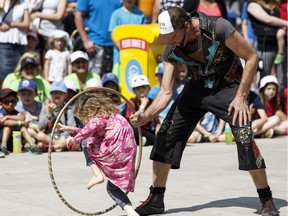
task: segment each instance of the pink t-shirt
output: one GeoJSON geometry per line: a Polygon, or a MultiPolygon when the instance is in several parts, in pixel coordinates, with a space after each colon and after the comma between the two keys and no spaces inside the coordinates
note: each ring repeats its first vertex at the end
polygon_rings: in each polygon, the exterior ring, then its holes
{"type": "Polygon", "coordinates": [[[197,10],[204,13],[209,16],[217,16],[222,17],[222,14],[217,3],[215,3],[217,2],[213,3],[212,7],[207,8],[207,7],[200,2],[198,6],[197,10]]]}
{"type": "Polygon", "coordinates": [[[91,159],[111,182],[123,190],[133,192],[135,185],[135,163],[137,147],[133,130],[128,121],[124,117],[119,114],[115,114],[107,118],[97,116],[93,117],[85,126],[83,129],[79,128],[74,131],[73,140],[75,143],[80,145],[83,140],[87,139],[88,152],[91,159]]]}

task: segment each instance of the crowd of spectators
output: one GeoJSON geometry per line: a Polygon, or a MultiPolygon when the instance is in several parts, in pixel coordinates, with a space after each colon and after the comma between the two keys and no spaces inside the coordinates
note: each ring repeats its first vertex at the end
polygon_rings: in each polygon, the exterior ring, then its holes
{"type": "MultiPolygon", "coordinates": [[[[220,16],[227,19],[234,25],[257,52],[260,60],[258,69],[252,89],[249,101],[253,122],[252,126],[256,137],[270,138],[276,135],[288,135],[287,112],[287,0],[257,0],[239,1],[217,0],[213,1],[201,0],[196,1],[176,0],[114,0],[106,1],[84,0],[79,1],[75,0],[0,0],[0,88],[0,120],[1,158],[13,150],[12,131],[17,130],[22,132],[23,149],[35,153],[47,152],[48,144],[51,140],[51,129],[59,112],[72,97],[90,87],[107,87],[121,92],[119,80],[121,76],[119,50],[119,42],[114,39],[112,34],[115,27],[120,25],[133,24],[142,25],[157,21],[157,16],[161,11],[170,6],[183,7],[187,12],[198,10],[212,16],[220,16]]],[[[149,80],[144,75],[134,77],[131,84],[136,97],[129,100],[135,109],[146,109],[151,103],[159,91],[164,70],[160,61],[154,73],[158,83],[150,89],[149,80]]],[[[211,113],[207,113],[199,123],[189,139],[188,143],[207,142],[216,142],[225,140],[224,128],[226,123],[216,117],[211,113]]],[[[172,101],[157,119],[142,127],[143,141],[144,145],[153,145],[159,126],[165,117],[169,108],[180,93],[185,83],[189,78],[189,67],[178,64],[179,71],[172,101]]],[[[69,134],[59,131],[54,134],[52,150],[59,151],[67,150],[65,140],[69,134]]],[[[65,112],[60,120],[62,124],[81,127],[81,123],[73,116],[73,102],[65,112]]],[[[123,109],[119,96],[106,92],[119,106],[123,109]]],[[[128,120],[131,111],[128,107],[123,114],[128,120]]],[[[134,132],[138,142],[138,132],[136,128],[134,132]]],[[[72,150],[82,150],[78,148],[72,150]]]]}

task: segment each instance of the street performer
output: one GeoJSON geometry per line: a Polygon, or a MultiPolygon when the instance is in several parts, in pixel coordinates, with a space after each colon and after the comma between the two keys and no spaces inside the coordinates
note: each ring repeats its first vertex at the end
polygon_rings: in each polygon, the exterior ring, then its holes
{"type": "Polygon", "coordinates": [[[209,111],[230,124],[237,145],[239,165],[239,169],[248,171],[252,177],[262,204],[261,216],[280,216],[273,202],[272,195],[267,179],[265,169],[265,163],[255,142],[251,128],[251,121],[247,99],[252,81],[257,69],[258,58],[255,52],[235,28],[225,19],[218,17],[210,17],[200,12],[194,12],[187,14],[182,8],[171,7],[161,13],[158,18],[160,33],[157,43],[166,45],[163,54],[164,73],[160,92],[152,104],[143,112],[139,111],[130,117],[131,123],[135,126],[143,125],[164,109],[172,97],[175,78],[176,62],[187,64],[192,73],[191,78],[186,84],[182,92],[175,101],[165,119],[157,135],[150,157],[153,162],[153,182],[148,199],[135,209],[140,216],[164,213],[164,196],[169,169],[179,169],[182,155],[189,137],[199,120],[209,111]],[[245,62],[244,70],[240,62],[241,57],[245,62]]]}

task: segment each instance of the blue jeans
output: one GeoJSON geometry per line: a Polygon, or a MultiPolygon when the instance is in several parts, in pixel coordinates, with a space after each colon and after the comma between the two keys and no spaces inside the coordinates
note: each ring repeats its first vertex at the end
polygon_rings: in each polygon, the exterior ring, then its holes
{"type": "Polygon", "coordinates": [[[0,43],[0,58],[1,62],[0,67],[0,80],[4,80],[7,75],[12,72],[14,72],[15,69],[19,60],[24,52],[25,52],[25,45],[14,44],[8,43],[0,43]]]}

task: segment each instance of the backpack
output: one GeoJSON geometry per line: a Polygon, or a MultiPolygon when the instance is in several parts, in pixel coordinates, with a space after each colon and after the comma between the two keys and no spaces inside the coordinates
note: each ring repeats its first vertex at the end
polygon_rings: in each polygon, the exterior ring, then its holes
{"type": "MultiPolygon", "coordinates": [[[[125,102],[123,103],[122,103],[119,105],[120,113],[123,117],[126,117],[127,103],[125,102]]],[[[139,109],[137,101],[135,98],[130,98],[132,99],[128,102],[131,102],[132,101],[135,106],[135,111],[137,111],[139,109]]]]}

